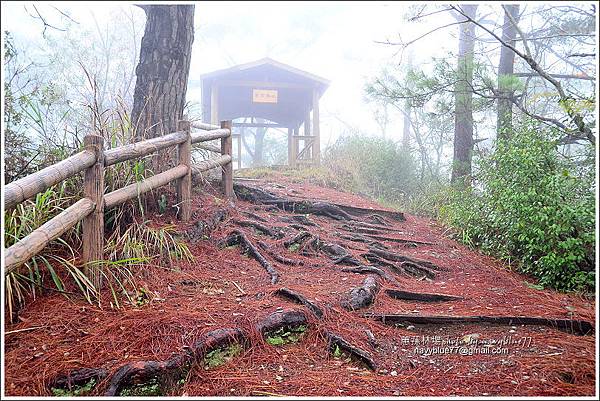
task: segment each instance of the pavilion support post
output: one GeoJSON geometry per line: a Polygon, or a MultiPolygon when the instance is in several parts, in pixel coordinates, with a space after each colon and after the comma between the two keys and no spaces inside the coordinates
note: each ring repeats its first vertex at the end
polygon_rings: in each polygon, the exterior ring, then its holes
{"type": "Polygon", "coordinates": [[[293,128],[288,128],[288,139],[287,143],[288,149],[288,166],[292,166],[293,153],[293,149],[292,144],[294,139],[293,136],[293,128]]]}
{"type": "Polygon", "coordinates": [[[296,168],[297,164],[297,159],[299,150],[299,141],[297,137],[298,137],[299,133],[299,127],[293,129],[292,140],[292,152],[291,166],[296,168]]]}
{"type": "Polygon", "coordinates": [[[177,181],[177,193],[179,208],[179,218],[185,222],[189,221],[191,214],[191,125],[189,121],[182,120],[178,122],[178,130],[186,133],[187,137],[186,141],[178,145],[178,164],[186,166],[188,169],[188,173],[177,181]]]}
{"type": "MultiPolygon", "coordinates": [[[[310,110],[305,117],[304,126],[304,136],[308,138],[311,134],[311,121],[310,110]]],[[[304,157],[305,159],[309,159],[311,158],[311,154],[310,149],[306,149],[308,150],[304,150],[304,157]]],[[[303,140],[303,144],[302,148],[298,147],[298,154],[300,153],[302,149],[306,148],[307,143],[307,139],[305,137],[303,140]]]]}
{"type": "MultiPolygon", "coordinates": [[[[233,188],[233,165],[232,161],[222,167],[222,187],[224,194],[227,199],[233,199],[234,195],[233,188]]],[[[232,156],[232,139],[231,134],[228,136],[221,139],[221,154],[232,156]]],[[[229,129],[231,133],[232,123],[229,119],[229,121],[221,121],[221,129],[229,129]]]]}
{"type": "Polygon", "coordinates": [[[319,123],[320,119],[319,114],[319,93],[316,87],[313,91],[313,131],[314,139],[312,147],[313,151],[313,161],[315,165],[320,165],[320,128],[319,123]]]}
{"type": "Polygon", "coordinates": [[[242,167],[242,141],[241,132],[237,137],[237,157],[238,169],[241,169],[242,167]]]}
{"type": "Polygon", "coordinates": [[[84,271],[95,287],[99,289],[102,285],[102,278],[100,261],[104,260],[104,155],[103,146],[104,140],[102,136],[96,135],[88,135],[84,137],[84,146],[88,149],[96,152],[96,160],[95,164],[86,169],[84,175],[84,196],[94,202],[95,206],[93,211],[83,219],[82,228],[83,256],[83,260],[85,267],[84,271]]]}

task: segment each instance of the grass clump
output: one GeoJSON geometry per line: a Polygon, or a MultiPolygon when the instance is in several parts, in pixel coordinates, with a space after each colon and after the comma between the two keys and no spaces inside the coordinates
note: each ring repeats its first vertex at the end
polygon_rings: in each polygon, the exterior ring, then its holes
{"type": "Polygon", "coordinates": [[[242,346],[238,343],[234,343],[226,347],[220,347],[213,350],[206,354],[203,360],[204,368],[208,370],[222,365],[228,362],[232,359],[241,354],[243,350],[242,346]]]}
{"type": "Polygon", "coordinates": [[[83,385],[79,386],[79,385],[72,386],[70,389],[60,388],[51,388],[53,396],[60,397],[69,397],[86,395],[94,388],[96,384],[96,378],[92,378],[83,385]]]}
{"type": "Polygon", "coordinates": [[[292,327],[282,327],[272,332],[267,333],[266,338],[266,342],[271,345],[278,346],[287,344],[292,343],[296,343],[300,341],[303,337],[307,330],[307,326],[303,325],[292,327]]]}
{"type": "Polygon", "coordinates": [[[156,378],[154,378],[149,381],[144,383],[137,384],[129,386],[121,390],[119,396],[131,396],[135,397],[144,396],[159,396],[163,395],[162,390],[160,384],[156,378]]]}

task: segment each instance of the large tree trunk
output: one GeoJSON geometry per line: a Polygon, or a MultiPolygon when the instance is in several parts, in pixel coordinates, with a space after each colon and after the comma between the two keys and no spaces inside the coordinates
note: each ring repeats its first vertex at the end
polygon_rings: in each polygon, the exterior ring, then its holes
{"type": "MultiPolygon", "coordinates": [[[[474,51],[475,39],[474,32],[475,28],[474,24],[468,22],[460,24],[459,46],[457,74],[457,81],[455,85],[455,120],[454,153],[451,179],[452,183],[463,183],[467,184],[470,180],[473,144],[473,124],[472,101],[473,55],[474,51]]],[[[474,19],[476,14],[477,6],[470,4],[461,6],[466,15],[474,19]]]]}
{"type": "MultiPolygon", "coordinates": [[[[513,93],[508,82],[507,78],[513,76],[515,53],[506,46],[502,46],[498,70],[498,92],[499,96],[497,108],[497,138],[507,138],[510,134],[512,127],[512,103],[509,98],[513,93]]],[[[517,32],[516,28],[509,17],[509,13],[514,21],[519,22],[519,4],[514,5],[504,5],[505,11],[503,28],[502,33],[502,40],[514,46],[517,32]]]]}
{"type": "Polygon", "coordinates": [[[194,5],[142,5],[147,17],[144,35],[141,42],[140,59],[136,71],[137,78],[134,95],[134,103],[131,117],[137,138],[148,138],[160,136],[167,133],[176,131],[178,120],[182,119],[183,115],[194,35],[193,23],[194,15],[194,5]]]}

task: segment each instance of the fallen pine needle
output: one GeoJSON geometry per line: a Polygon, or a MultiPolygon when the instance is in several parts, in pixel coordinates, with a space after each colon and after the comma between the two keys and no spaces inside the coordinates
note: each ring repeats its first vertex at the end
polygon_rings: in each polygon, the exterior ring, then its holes
{"type": "Polygon", "coordinates": [[[6,335],[14,333],[29,331],[35,330],[37,329],[44,328],[47,326],[35,326],[37,327],[33,327],[21,329],[5,332],[5,336],[6,335]]]}
{"type": "Polygon", "coordinates": [[[241,293],[242,295],[246,295],[246,293],[235,281],[231,281],[235,286],[241,293]]]}
{"type": "Polygon", "coordinates": [[[266,395],[280,397],[284,397],[284,395],[274,393],[263,391],[261,391],[253,390],[252,393],[258,395],[266,395]]]}

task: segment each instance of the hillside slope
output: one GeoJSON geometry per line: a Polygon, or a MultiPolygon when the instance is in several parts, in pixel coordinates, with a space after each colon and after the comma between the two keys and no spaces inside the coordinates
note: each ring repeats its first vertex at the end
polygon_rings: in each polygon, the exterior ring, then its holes
{"type": "Polygon", "coordinates": [[[170,267],[150,267],[139,273],[138,284],[150,293],[150,303],[117,311],[107,306],[102,309],[52,293],[35,299],[21,314],[21,323],[6,327],[5,386],[7,395],[52,395],[51,387],[68,387],[60,377],[68,373],[79,379],[77,390],[93,395],[128,394],[209,396],[274,395],[338,396],[491,395],[594,395],[595,367],[594,301],[530,287],[523,276],[510,271],[499,262],[469,249],[448,238],[434,221],[391,211],[356,195],[290,181],[238,180],[238,201],[229,204],[209,188],[194,198],[192,222],[184,224],[167,215],[155,218],[154,224],[175,223],[194,255],[195,261],[170,267]],[[502,320],[495,317],[525,317],[539,320],[502,320]],[[299,295],[301,304],[290,300],[299,295]]]}

